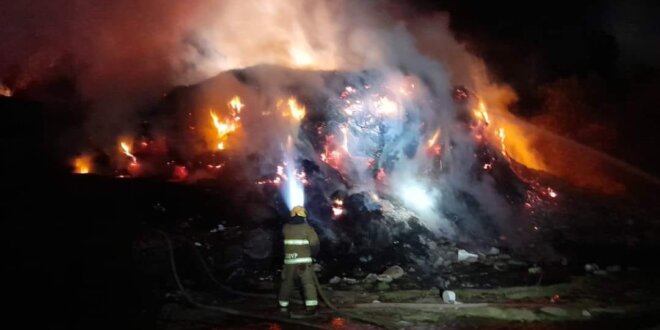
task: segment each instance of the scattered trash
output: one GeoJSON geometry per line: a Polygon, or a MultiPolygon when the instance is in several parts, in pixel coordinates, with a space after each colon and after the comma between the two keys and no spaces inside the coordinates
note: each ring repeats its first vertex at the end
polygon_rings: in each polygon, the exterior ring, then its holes
{"type": "Polygon", "coordinates": [[[217,227],[210,230],[210,233],[214,233],[218,232],[223,231],[226,229],[222,224],[219,224],[217,227]]]}
{"type": "Polygon", "coordinates": [[[460,262],[468,262],[468,263],[472,262],[476,262],[478,259],[478,255],[474,254],[462,249],[459,249],[457,255],[457,260],[460,262]]]}
{"type": "Polygon", "coordinates": [[[585,317],[590,317],[592,316],[590,312],[587,310],[582,310],[582,315],[585,317]]]}
{"type": "Polygon", "coordinates": [[[329,280],[329,283],[332,284],[337,284],[341,282],[341,278],[340,278],[336,276],[335,276],[329,280]]]}
{"type": "Polygon", "coordinates": [[[378,281],[378,275],[371,273],[367,275],[364,280],[365,283],[373,283],[378,281]]]}
{"type": "Polygon", "coordinates": [[[373,300],[372,303],[376,304],[381,303],[379,300],[373,300]]]}
{"type": "Polygon", "coordinates": [[[535,266],[537,267],[531,267],[528,269],[528,273],[532,275],[539,274],[541,274],[543,271],[541,267],[535,266]]]}
{"type": "Polygon", "coordinates": [[[359,282],[356,279],[344,277],[342,280],[343,282],[348,284],[351,285],[357,284],[359,282]]]}
{"type": "Polygon", "coordinates": [[[452,304],[456,303],[456,296],[455,292],[449,290],[445,290],[444,292],[443,290],[442,296],[443,302],[447,304],[452,304]]]}
{"type": "Polygon", "coordinates": [[[390,275],[384,274],[380,274],[382,275],[377,275],[377,280],[380,282],[388,283],[393,281],[393,279],[390,275]]]}
{"type": "Polygon", "coordinates": [[[313,266],[314,273],[315,272],[320,272],[322,271],[322,267],[319,263],[315,263],[313,266]]]}
{"type": "Polygon", "coordinates": [[[198,247],[202,247],[203,245],[203,244],[199,242],[195,242],[194,245],[198,247]]]}
{"type": "Polygon", "coordinates": [[[493,266],[495,270],[500,271],[506,271],[508,267],[509,266],[505,263],[495,263],[493,266]]]}
{"type": "Polygon", "coordinates": [[[495,247],[491,247],[487,254],[491,256],[498,255],[500,254],[500,250],[499,249],[495,247]]]}
{"type": "Polygon", "coordinates": [[[587,273],[593,272],[599,269],[599,268],[597,264],[585,264],[584,268],[587,273]]]}
{"type": "Polygon", "coordinates": [[[368,256],[362,256],[359,258],[360,262],[365,263],[371,261],[372,259],[371,255],[366,255],[368,256]]]}
{"type": "Polygon", "coordinates": [[[383,275],[387,275],[391,277],[392,279],[396,279],[401,278],[404,274],[405,276],[405,271],[399,266],[393,266],[391,267],[390,267],[383,272],[383,275]]]}
{"type": "Polygon", "coordinates": [[[560,300],[560,296],[557,294],[556,294],[554,295],[550,298],[550,301],[553,303],[558,303],[560,300]]]}
{"type": "Polygon", "coordinates": [[[592,273],[595,275],[600,276],[607,276],[607,271],[603,270],[596,270],[592,273]]]}

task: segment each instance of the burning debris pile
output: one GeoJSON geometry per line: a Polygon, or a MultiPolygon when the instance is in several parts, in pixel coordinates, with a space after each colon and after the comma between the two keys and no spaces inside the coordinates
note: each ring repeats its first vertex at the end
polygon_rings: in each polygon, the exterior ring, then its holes
{"type": "MultiPolygon", "coordinates": [[[[513,230],[521,225],[514,219],[531,216],[536,208],[557,197],[555,190],[538,182],[523,180],[514,169],[525,166],[510,157],[506,132],[478,94],[462,86],[446,90],[438,97],[421,76],[376,71],[352,72],[324,72],[295,70],[271,66],[261,66],[224,73],[198,86],[176,89],[164,97],[159,105],[144,118],[151,123],[140,136],[119,137],[113,154],[104,155],[115,165],[100,164],[98,155],[84,154],[73,160],[75,174],[93,173],[121,177],[152,177],[190,184],[226,185],[234,194],[260,196],[258,200],[284,217],[294,205],[306,205],[312,222],[332,248],[327,258],[356,253],[373,255],[373,265],[388,254],[399,253],[402,263],[433,264],[438,260],[437,250],[420,245],[411,253],[387,252],[401,241],[408,245],[413,241],[434,242],[440,239],[467,242],[473,246],[488,247],[518,241],[522,247],[526,240],[513,230]]],[[[248,201],[237,200],[237,206],[248,201]]]]}
{"type": "MultiPolygon", "coordinates": [[[[125,49],[103,44],[105,39],[80,37],[101,43],[87,45],[102,58],[71,50],[73,58],[66,67],[87,64],[74,79],[81,101],[72,102],[90,113],[80,125],[85,127],[74,144],[67,141],[67,162],[74,174],[150,179],[216,188],[234,196],[234,204],[271,208],[281,219],[293,205],[306,205],[312,222],[337,254],[363,249],[382,249],[397,242],[447,240],[485,248],[502,245],[526,247],[532,233],[539,230],[538,218],[564,196],[564,184],[608,191],[620,191],[621,185],[610,177],[603,179],[600,159],[579,148],[572,152],[556,141],[562,141],[513,116],[506,108],[517,97],[510,88],[490,82],[485,64],[452,37],[446,16],[405,17],[402,10],[381,11],[380,2],[318,1],[267,1],[227,0],[210,5],[205,2],[144,11],[163,18],[144,31],[166,27],[174,37],[151,41],[155,33],[105,29],[104,23],[90,31],[108,31],[108,40],[145,41],[144,49],[125,49]],[[140,68],[131,61],[145,62],[142,56],[160,59],[151,66],[140,68]],[[175,78],[164,85],[162,71],[175,78]],[[126,78],[141,76],[130,84],[124,85],[126,78]],[[243,31],[241,37],[225,31],[243,31]],[[160,63],[167,51],[168,64],[160,63]],[[254,28],[267,25],[273,29],[254,28]]],[[[57,57],[43,51],[47,65],[31,65],[23,76],[36,79],[2,79],[10,85],[0,84],[0,94],[17,99],[29,92],[30,81],[40,81],[34,72],[43,67],[56,68],[57,57]]],[[[439,258],[420,246],[414,254],[419,263],[433,263],[439,258]]],[[[127,26],[141,26],[142,16],[129,16],[127,26]]],[[[90,10],[108,16],[113,10],[90,10]]],[[[83,16],[93,7],[79,9],[83,16]]]]}

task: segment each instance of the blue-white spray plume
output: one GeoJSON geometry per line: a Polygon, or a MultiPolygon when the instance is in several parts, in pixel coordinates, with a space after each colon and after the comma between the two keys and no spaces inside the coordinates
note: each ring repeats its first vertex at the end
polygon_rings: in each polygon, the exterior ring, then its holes
{"type": "Polygon", "coordinates": [[[291,209],[296,206],[304,206],[304,186],[302,180],[298,175],[295,165],[295,159],[293,155],[294,150],[291,135],[288,139],[284,157],[285,161],[285,168],[287,180],[285,185],[282,186],[283,190],[282,192],[289,209],[291,209]]]}

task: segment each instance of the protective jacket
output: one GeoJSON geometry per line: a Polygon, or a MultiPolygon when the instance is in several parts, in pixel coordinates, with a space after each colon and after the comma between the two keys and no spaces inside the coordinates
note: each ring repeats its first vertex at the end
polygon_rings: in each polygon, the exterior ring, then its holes
{"type": "Polygon", "coordinates": [[[283,228],[284,244],[284,263],[282,271],[282,280],[278,298],[280,307],[288,307],[290,295],[294,287],[294,279],[299,278],[302,284],[306,308],[314,308],[318,305],[317,294],[314,279],[314,271],[312,265],[312,256],[315,256],[319,249],[319,240],[317,235],[313,228],[306,222],[304,217],[298,216],[293,216],[289,223],[285,224],[283,228]]]}

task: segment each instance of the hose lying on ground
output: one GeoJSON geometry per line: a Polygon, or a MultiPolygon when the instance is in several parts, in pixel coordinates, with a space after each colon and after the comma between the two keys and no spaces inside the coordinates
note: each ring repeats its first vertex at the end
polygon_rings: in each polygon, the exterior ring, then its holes
{"type": "MultiPolygon", "coordinates": [[[[216,279],[205,260],[193,242],[183,236],[183,238],[191,244],[207,275],[211,280],[215,284],[224,291],[241,296],[256,298],[276,299],[276,296],[272,294],[261,294],[245,292],[236,290],[224,285],[216,279]]],[[[332,304],[325,294],[314,271],[313,276],[316,288],[323,302],[332,310],[336,313],[345,317],[358,321],[381,327],[383,325],[374,321],[355,314],[340,310],[332,304]]],[[[165,236],[168,241],[168,246],[170,250],[170,259],[176,279],[178,278],[174,262],[173,250],[169,237],[165,232],[158,230],[158,232],[165,236]]],[[[180,284],[179,287],[189,301],[191,300],[180,284]]],[[[295,303],[302,304],[302,300],[292,299],[290,301],[295,303]]],[[[214,309],[220,308],[222,307],[206,306],[204,308],[210,307],[214,309]]],[[[300,323],[289,322],[289,323],[300,324],[300,323]]],[[[286,321],[291,319],[282,319],[286,321]]]]}
{"type": "Polygon", "coordinates": [[[319,329],[331,329],[331,328],[292,319],[261,315],[224,307],[207,305],[198,302],[193,299],[185,289],[179,277],[174,256],[174,251],[172,243],[167,233],[160,230],[157,230],[164,238],[166,240],[169,252],[171,269],[176,283],[186,300],[192,305],[196,307],[220,312],[231,315],[246,317],[254,319],[279,322],[319,329]]]}

